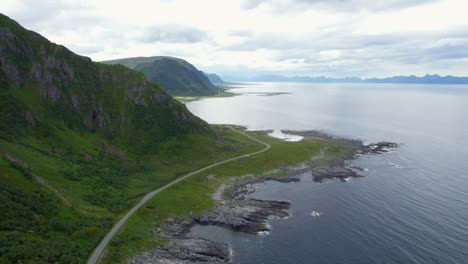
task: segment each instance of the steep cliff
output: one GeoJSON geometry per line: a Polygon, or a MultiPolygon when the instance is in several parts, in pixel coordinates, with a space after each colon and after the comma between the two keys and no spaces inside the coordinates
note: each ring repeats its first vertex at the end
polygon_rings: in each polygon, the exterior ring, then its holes
{"type": "Polygon", "coordinates": [[[2,15],[0,19],[0,63],[1,105],[0,136],[5,137],[27,136],[30,131],[46,133],[55,128],[67,128],[77,131],[92,131],[113,140],[147,148],[169,138],[193,132],[209,133],[209,127],[205,122],[192,115],[183,105],[174,100],[156,84],[150,82],[140,73],[119,65],[108,65],[92,62],[89,58],[76,55],[63,46],[54,44],[38,34],[25,29],[15,22],[2,15]]]}

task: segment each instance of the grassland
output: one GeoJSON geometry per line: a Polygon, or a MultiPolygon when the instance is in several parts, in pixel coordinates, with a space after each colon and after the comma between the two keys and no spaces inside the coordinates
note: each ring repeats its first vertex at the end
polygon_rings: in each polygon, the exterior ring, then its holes
{"type": "MultiPolygon", "coordinates": [[[[251,135],[271,145],[271,149],[263,153],[220,166],[201,173],[183,181],[162,192],[153,198],[134,215],[121,230],[104,253],[101,263],[120,263],[129,257],[141,251],[164,243],[164,239],[159,237],[159,226],[167,218],[175,215],[184,216],[200,213],[215,206],[216,202],[212,199],[212,195],[219,186],[226,181],[239,179],[244,175],[262,175],[275,169],[274,176],[281,177],[285,175],[286,168],[310,161],[315,163],[326,164],[335,156],[347,153],[351,148],[342,142],[314,139],[308,139],[298,142],[287,142],[267,136],[265,132],[246,132],[251,135]],[[322,156],[321,150],[328,149],[321,159],[314,159],[314,157],[322,156]]],[[[263,145],[254,142],[256,150],[263,149],[263,145]]]]}
{"type": "Polygon", "coordinates": [[[38,141],[33,137],[24,139],[20,141],[0,138],[0,209],[3,213],[0,217],[0,263],[11,263],[21,259],[23,263],[47,263],[59,261],[63,263],[83,263],[100,240],[124,212],[150,191],[164,185],[187,172],[195,170],[211,163],[257,150],[256,143],[228,129],[220,128],[216,130],[218,137],[210,137],[194,134],[168,141],[161,145],[157,154],[138,154],[125,152],[92,133],[77,134],[70,130],[60,130],[54,137],[54,142],[38,141]],[[44,180],[43,184],[32,176],[37,176],[44,180]],[[19,162],[14,162],[5,157],[12,157],[19,162]],[[58,134],[64,141],[58,140],[58,134]],[[62,196],[67,202],[63,202],[62,196]]]}

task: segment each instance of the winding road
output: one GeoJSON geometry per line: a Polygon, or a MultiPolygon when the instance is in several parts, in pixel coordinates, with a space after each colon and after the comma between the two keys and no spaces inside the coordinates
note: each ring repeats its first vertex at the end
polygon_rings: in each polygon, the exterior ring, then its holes
{"type": "Polygon", "coordinates": [[[270,149],[270,145],[251,136],[245,133],[232,128],[230,129],[245,136],[259,143],[263,144],[265,148],[259,151],[239,156],[222,161],[214,163],[192,172],[185,175],[149,193],[144,197],[119,220],[106,235],[103,239],[95,249],[89,258],[87,264],[96,264],[98,261],[102,253],[114,236],[118,231],[138,209],[142,206],[149,200],[159,193],[175,184],[188,178],[194,175],[212,168],[232,161],[262,153],[270,149]]]}

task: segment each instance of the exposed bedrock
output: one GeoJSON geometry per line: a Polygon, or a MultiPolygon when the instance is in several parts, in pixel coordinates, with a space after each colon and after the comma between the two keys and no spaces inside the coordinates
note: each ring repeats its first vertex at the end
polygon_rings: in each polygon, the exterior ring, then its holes
{"type": "Polygon", "coordinates": [[[180,239],[171,239],[167,245],[161,246],[154,251],[148,251],[126,262],[129,264],[167,264],[171,263],[178,264],[198,263],[211,264],[229,261],[230,257],[230,249],[228,244],[199,238],[184,238],[180,239]]]}
{"type": "Polygon", "coordinates": [[[253,199],[249,199],[245,200],[233,200],[220,205],[213,210],[207,212],[199,216],[193,218],[196,223],[203,225],[215,225],[225,227],[235,231],[245,232],[251,234],[257,234],[261,232],[269,231],[267,221],[269,217],[276,217],[283,218],[289,215],[288,210],[291,206],[289,202],[285,201],[269,201],[253,199]]]}

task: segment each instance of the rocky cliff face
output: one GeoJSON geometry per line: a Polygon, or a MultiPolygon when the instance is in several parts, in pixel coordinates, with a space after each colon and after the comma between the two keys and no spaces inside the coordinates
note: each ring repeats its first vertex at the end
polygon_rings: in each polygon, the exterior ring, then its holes
{"type": "Polygon", "coordinates": [[[24,134],[32,126],[40,126],[46,129],[52,124],[56,126],[102,133],[107,137],[125,141],[131,140],[133,144],[146,144],[150,138],[155,142],[171,137],[193,132],[209,133],[209,128],[207,124],[193,115],[181,104],[174,100],[156,84],[147,80],[143,74],[118,65],[107,65],[93,62],[88,58],[77,55],[62,46],[50,42],[39,34],[26,30],[14,21],[0,14],[0,97],[2,121],[0,127],[1,135],[7,136],[13,133],[24,134]]]}

